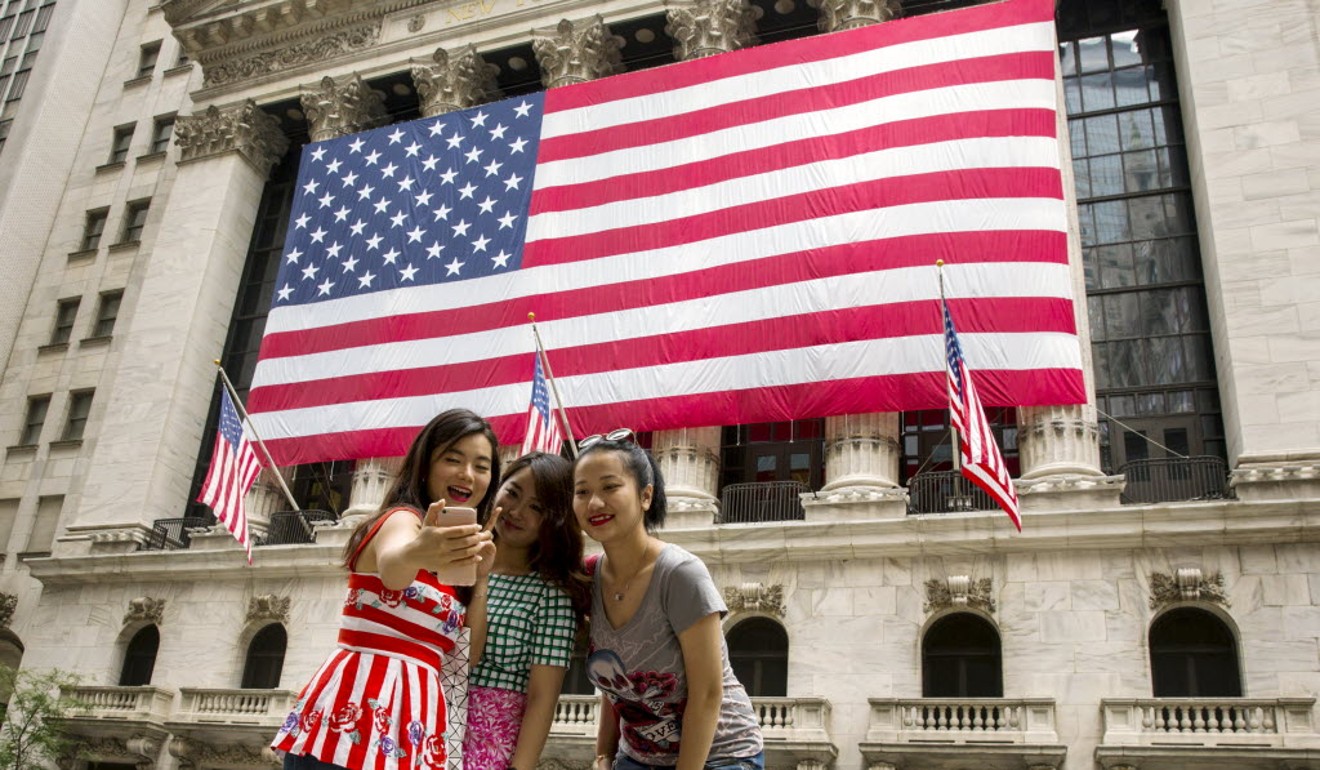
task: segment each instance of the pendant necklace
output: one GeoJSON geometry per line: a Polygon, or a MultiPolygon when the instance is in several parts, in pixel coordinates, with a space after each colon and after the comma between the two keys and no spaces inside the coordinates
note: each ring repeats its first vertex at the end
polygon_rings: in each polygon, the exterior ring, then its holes
{"type": "Polygon", "coordinates": [[[617,602],[622,602],[633,580],[646,566],[646,560],[650,550],[649,542],[642,555],[642,565],[625,581],[620,589],[614,591],[612,595],[613,599],[617,602]]]}

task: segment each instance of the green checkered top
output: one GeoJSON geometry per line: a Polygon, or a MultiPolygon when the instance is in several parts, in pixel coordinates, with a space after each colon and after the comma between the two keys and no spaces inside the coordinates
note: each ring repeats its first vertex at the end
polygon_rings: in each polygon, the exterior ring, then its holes
{"type": "Polygon", "coordinates": [[[488,635],[481,662],[471,673],[471,684],[525,692],[532,665],[569,666],[576,636],[576,621],[569,596],[561,589],[551,585],[537,574],[521,576],[491,574],[488,585],[488,635]]]}

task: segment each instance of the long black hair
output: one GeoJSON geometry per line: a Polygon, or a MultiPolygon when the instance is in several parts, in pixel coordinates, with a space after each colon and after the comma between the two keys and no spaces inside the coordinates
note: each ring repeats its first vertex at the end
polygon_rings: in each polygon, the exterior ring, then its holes
{"type": "Polygon", "coordinates": [[[525,468],[530,470],[541,507],[538,537],[529,550],[528,557],[530,568],[551,584],[563,590],[569,597],[580,626],[589,610],[591,583],[583,568],[583,535],[572,511],[572,463],[561,456],[538,452],[532,452],[516,459],[504,471],[504,479],[510,479],[525,468]]]}
{"type": "Polygon", "coordinates": [[[639,493],[649,484],[653,487],[651,505],[644,513],[643,520],[647,531],[652,532],[663,527],[666,518],[667,504],[664,481],[657,462],[651,453],[632,442],[627,440],[619,441],[605,439],[592,444],[578,455],[577,464],[592,453],[611,451],[619,454],[625,469],[632,477],[636,483],[639,493]]]}

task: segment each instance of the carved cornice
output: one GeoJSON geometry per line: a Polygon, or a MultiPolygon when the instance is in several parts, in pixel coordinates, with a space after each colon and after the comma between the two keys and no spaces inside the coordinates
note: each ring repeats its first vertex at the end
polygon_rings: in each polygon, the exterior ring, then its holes
{"type": "Polygon", "coordinates": [[[382,125],[387,121],[383,97],[367,85],[357,73],[338,81],[328,76],[323,78],[317,88],[304,90],[299,98],[310,127],[310,138],[315,142],[355,133],[382,125]]]}
{"type": "Polygon", "coordinates": [[[818,25],[821,32],[833,32],[866,26],[891,20],[901,14],[901,0],[820,0],[818,25]]]}
{"type": "Polygon", "coordinates": [[[211,767],[224,768],[279,768],[283,762],[268,747],[246,745],[237,743],[218,745],[189,738],[174,736],[168,746],[168,753],[177,759],[182,767],[207,768],[211,767]]]}
{"type": "Polygon", "coordinates": [[[136,622],[143,622],[161,624],[163,620],[163,616],[166,600],[152,597],[139,597],[130,600],[128,610],[123,620],[124,625],[136,622]]]}
{"type": "Polygon", "coordinates": [[[755,11],[749,0],[677,0],[668,7],[665,31],[674,41],[674,54],[676,59],[685,61],[740,49],[756,43],[755,11]]]}
{"type": "Polygon", "coordinates": [[[153,767],[162,746],[158,738],[144,735],[128,737],[103,737],[87,740],[78,741],[72,745],[70,752],[61,758],[61,766],[67,761],[77,764],[80,759],[119,764],[131,764],[141,768],[153,767]]]}
{"type": "Polygon", "coordinates": [[[495,77],[498,68],[486,62],[472,44],[451,54],[442,49],[437,49],[433,56],[434,63],[414,63],[411,68],[413,80],[419,96],[421,113],[425,118],[474,106],[498,98],[499,92],[495,77]]]}
{"type": "Polygon", "coordinates": [[[784,615],[784,594],[782,584],[767,585],[757,582],[728,586],[724,590],[726,602],[730,611],[738,611],[761,612],[782,619],[784,615]]]}
{"type": "Polygon", "coordinates": [[[292,69],[302,65],[323,63],[343,55],[368,48],[376,44],[380,37],[380,22],[371,22],[312,39],[241,57],[217,59],[210,62],[202,61],[204,86],[213,87],[226,85],[292,69]]]}
{"type": "Polygon", "coordinates": [[[289,612],[291,601],[287,596],[282,597],[271,594],[265,594],[250,597],[246,618],[247,622],[274,621],[287,624],[289,619],[289,612]]]}
{"type": "Polygon", "coordinates": [[[15,594],[0,593],[0,628],[6,628],[10,625],[18,603],[18,598],[15,594]]]}
{"type": "Polygon", "coordinates": [[[930,613],[945,609],[968,607],[979,609],[989,613],[995,612],[996,606],[993,596],[993,586],[991,578],[984,578],[973,582],[967,575],[950,576],[943,580],[937,579],[928,579],[925,584],[927,599],[923,611],[930,613]]]}
{"type": "Polygon", "coordinates": [[[1157,610],[1175,603],[1190,601],[1199,601],[1219,604],[1226,607],[1231,605],[1225,591],[1225,582],[1222,573],[1217,571],[1204,578],[1199,567],[1178,568],[1173,574],[1161,573],[1151,573],[1150,578],[1151,597],[1148,604],[1152,610],[1157,610]]]}
{"type": "Polygon", "coordinates": [[[533,30],[533,49],[541,69],[543,86],[550,88],[597,79],[623,71],[621,53],[622,42],[612,34],[600,15],[576,22],[566,19],[561,20],[554,30],[533,30]]]}
{"type": "Polygon", "coordinates": [[[199,115],[183,116],[177,118],[174,137],[181,150],[181,163],[194,161],[236,151],[252,164],[262,175],[267,175],[288,148],[288,139],[281,130],[277,119],[262,110],[250,99],[239,107],[222,111],[213,105],[199,115]]]}

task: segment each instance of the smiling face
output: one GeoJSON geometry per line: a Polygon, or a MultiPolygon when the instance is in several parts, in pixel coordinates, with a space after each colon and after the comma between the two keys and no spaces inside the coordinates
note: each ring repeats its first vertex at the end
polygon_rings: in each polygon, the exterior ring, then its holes
{"type": "Polygon", "coordinates": [[[427,491],[431,500],[445,500],[449,505],[475,507],[484,498],[491,480],[494,451],[489,440],[482,433],[474,433],[463,437],[447,447],[441,447],[432,452],[427,480],[427,491]]]}
{"type": "Polygon", "coordinates": [[[495,505],[503,510],[496,526],[500,546],[509,546],[520,549],[529,548],[537,542],[544,514],[543,505],[537,493],[535,480],[531,467],[524,467],[507,479],[502,485],[495,498],[495,505]]]}
{"type": "Polygon", "coordinates": [[[626,466],[620,453],[615,451],[596,451],[584,455],[579,461],[574,472],[574,512],[583,530],[594,539],[601,542],[620,536],[628,536],[645,529],[644,516],[651,503],[653,488],[649,485],[639,489],[637,480],[626,466]]]}

